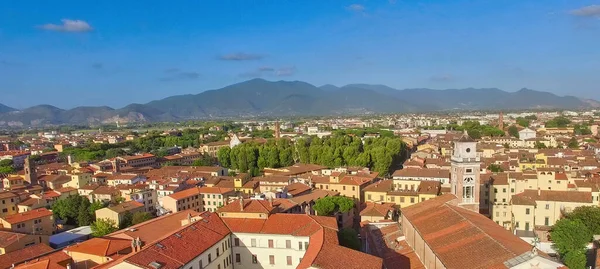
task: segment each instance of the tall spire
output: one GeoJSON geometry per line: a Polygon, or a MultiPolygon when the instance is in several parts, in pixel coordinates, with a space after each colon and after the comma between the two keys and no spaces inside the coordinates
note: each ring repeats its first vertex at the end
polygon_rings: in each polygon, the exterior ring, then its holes
{"type": "Polygon", "coordinates": [[[499,120],[498,124],[498,128],[501,130],[504,130],[503,112],[500,112],[498,122],[499,120]]]}

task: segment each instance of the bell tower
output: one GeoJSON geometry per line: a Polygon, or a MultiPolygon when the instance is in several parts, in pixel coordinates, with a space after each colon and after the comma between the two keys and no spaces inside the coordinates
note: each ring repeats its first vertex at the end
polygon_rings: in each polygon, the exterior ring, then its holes
{"type": "Polygon", "coordinates": [[[30,160],[30,156],[25,159],[24,167],[24,171],[25,177],[24,175],[24,180],[30,184],[28,185],[34,185],[38,184],[38,178],[37,176],[35,164],[30,160]]]}
{"type": "Polygon", "coordinates": [[[480,203],[480,159],[477,155],[477,149],[476,151],[477,142],[471,138],[465,129],[464,133],[457,142],[455,140],[453,154],[451,158],[451,193],[457,197],[459,206],[479,213],[480,203]]]}

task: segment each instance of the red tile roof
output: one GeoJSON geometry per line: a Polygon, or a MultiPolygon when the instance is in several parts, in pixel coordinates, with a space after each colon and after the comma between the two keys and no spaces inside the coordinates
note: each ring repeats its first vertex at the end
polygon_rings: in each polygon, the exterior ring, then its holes
{"type": "Polygon", "coordinates": [[[364,209],[360,211],[360,216],[373,216],[386,217],[390,211],[394,211],[395,209],[395,204],[393,203],[377,203],[367,202],[364,209]]]}
{"type": "Polygon", "coordinates": [[[443,265],[447,268],[505,268],[504,263],[523,254],[528,253],[531,249],[531,245],[513,234],[481,214],[450,204],[450,200],[456,202],[454,195],[445,195],[402,209],[403,217],[409,222],[432,250],[443,265]]]}
{"type": "Polygon", "coordinates": [[[260,200],[242,199],[230,203],[218,209],[219,213],[235,212],[254,213],[258,213],[269,214],[274,212],[276,208],[272,206],[268,200],[260,200]],[[241,205],[243,202],[243,211],[241,205]]]}
{"type": "Polygon", "coordinates": [[[202,220],[197,221],[176,231],[165,238],[155,243],[144,248],[140,251],[125,258],[124,261],[142,268],[147,268],[152,269],[150,263],[155,262],[162,265],[162,268],[180,268],[222,240],[231,233],[223,221],[219,218],[217,214],[205,212],[201,214],[202,220]]]}
{"type": "Polygon", "coordinates": [[[0,268],[10,268],[14,264],[18,264],[26,261],[46,253],[54,251],[54,249],[49,246],[45,244],[38,244],[31,246],[2,255],[0,255],[0,268]]]}
{"type": "Polygon", "coordinates": [[[27,236],[26,234],[19,233],[7,231],[0,231],[0,247],[5,248],[9,246],[27,236]]]}
{"type": "Polygon", "coordinates": [[[512,196],[512,204],[521,204],[519,203],[526,200],[539,201],[550,201],[563,202],[586,203],[593,203],[592,192],[574,191],[568,191],[546,190],[540,190],[539,192],[536,190],[524,190],[523,192],[512,196]]]}
{"type": "Polygon", "coordinates": [[[126,254],[131,252],[131,240],[115,238],[111,237],[97,237],[66,248],[67,253],[72,252],[81,253],[103,257],[110,257],[119,254],[126,254]]]}
{"type": "Polygon", "coordinates": [[[36,209],[29,211],[20,213],[12,215],[6,216],[2,219],[7,222],[14,225],[15,224],[30,220],[52,216],[52,212],[45,208],[38,208],[40,209],[36,209]]]}

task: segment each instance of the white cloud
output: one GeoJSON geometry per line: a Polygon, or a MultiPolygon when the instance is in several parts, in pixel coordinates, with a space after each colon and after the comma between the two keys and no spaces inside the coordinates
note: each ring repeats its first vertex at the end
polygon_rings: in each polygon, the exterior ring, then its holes
{"type": "Polygon", "coordinates": [[[69,32],[88,32],[93,30],[93,28],[86,22],[82,20],[61,19],[62,23],[63,24],[51,24],[51,23],[40,26],[41,29],[52,31],[69,32]]]}
{"type": "Polygon", "coordinates": [[[600,5],[591,5],[589,6],[583,7],[578,9],[572,10],[569,13],[572,15],[582,17],[600,17],[600,5]]]}
{"type": "Polygon", "coordinates": [[[348,6],[347,9],[354,12],[358,12],[361,13],[365,11],[365,7],[363,5],[359,4],[352,4],[348,6]]]}

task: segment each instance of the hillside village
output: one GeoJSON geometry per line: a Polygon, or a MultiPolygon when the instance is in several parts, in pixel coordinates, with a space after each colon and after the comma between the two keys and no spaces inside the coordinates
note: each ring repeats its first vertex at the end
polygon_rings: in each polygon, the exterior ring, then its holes
{"type": "MultiPolygon", "coordinates": [[[[555,248],[551,235],[557,224],[579,208],[600,206],[600,138],[598,131],[600,116],[596,111],[564,111],[556,112],[437,115],[397,115],[368,118],[345,118],[292,121],[250,121],[210,125],[202,129],[172,128],[138,133],[122,125],[114,131],[64,132],[45,130],[32,134],[0,137],[0,170],[2,181],[0,212],[0,268],[380,268],[566,268],[563,250],[555,248]]],[[[587,247],[594,257],[596,244],[589,238],[587,247]]],[[[597,259],[587,259],[583,253],[583,262],[592,265],[597,259]]]]}

